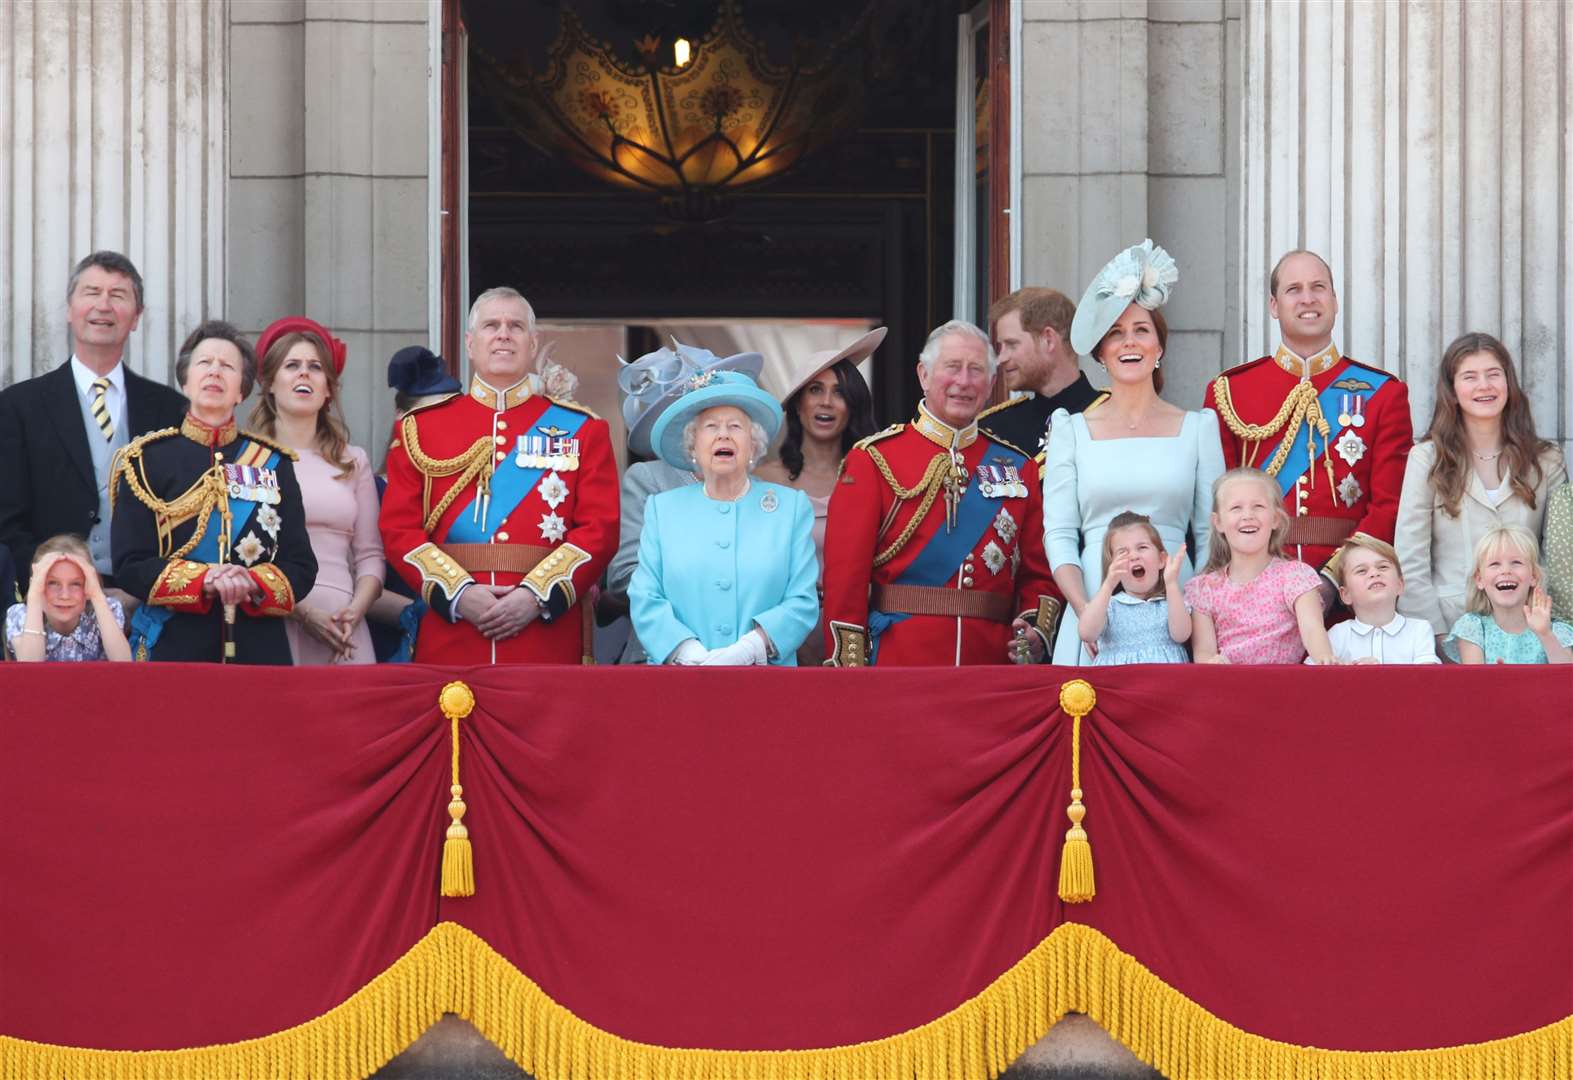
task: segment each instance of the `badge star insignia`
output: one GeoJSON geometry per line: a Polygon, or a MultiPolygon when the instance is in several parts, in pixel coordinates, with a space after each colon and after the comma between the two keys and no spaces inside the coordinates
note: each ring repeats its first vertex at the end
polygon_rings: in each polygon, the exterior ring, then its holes
{"type": "Polygon", "coordinates": [[[265,551],[263,545],[256,535],[248,532],[235,548],[235,552],[247,567],[255,564],[265,551]]]}
{"type": "Polygon", "coordinates": [[[562,517],[554,513],[543,514],[539,527],[542,538],[550,542],[555,543],[563,539],[566,533],[566,523],[562,517]]]}
{"type": "Polygon", "coordinates": [[[569,488],[556,471],[551,471],[539,484],[538,491],[542,498],[546,502],[550,509],[554,510],[565,500],[569,493],[569,488]]]}
{"type": "Polygon", "coordinates": [[[280,514],[271,506],[265,504],[257,511],[257,520],[259,524],[268,534],[272,538],[276,538],[281,522],[280,514]]]}
{"type": "Polygon", "coordinates": [[[1350,474],[1345,477],[1338,487],[1338,494],[1346,507],[1352,507],[1360,500],[1364,493],[1354,476],[1350,474]]]}
{"type": "Polygon", "coordinates": [[[1361,438],[1353,429],[1344,431],[1333,447],[1348,466],[1354,466],[1364,455],[1366,446],[1361,438]]]}
{"type": "Polygon", "coordinates": [[[1007,560],[1004,553],[994,541],[990,540],[982,551],[983,561],[992,574],[998,574],[1004,567],[1007,560]]]}
{"type": "Polygon", "coordinates": [[[1002,507],[996,516],[993,523],[995,531],[1006,544],[1013,543],[1017,529],[1017,524],[1012,516],[1002,507]]]}

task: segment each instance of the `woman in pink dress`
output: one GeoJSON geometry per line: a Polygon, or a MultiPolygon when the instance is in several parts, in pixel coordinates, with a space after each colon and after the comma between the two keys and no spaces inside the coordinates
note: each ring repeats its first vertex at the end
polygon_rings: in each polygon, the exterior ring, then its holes
{"type": "Polygon", "coordinates": [[[261,361],[259,401],[250,418],[253,429],[295,450],[300,457],[295,466],[318,572],[314,589],[298,602],[286,628],[295,664],[372,663],[376,661],[365,614],[383,590],[384,556],[378,525],[379,508],[374,476],[365,450],[350,445],[338,405],[339,381],[346,355],[344,343],[308,317],[292,316],[275,321],[262,335],[257,345],[261,361]]]}

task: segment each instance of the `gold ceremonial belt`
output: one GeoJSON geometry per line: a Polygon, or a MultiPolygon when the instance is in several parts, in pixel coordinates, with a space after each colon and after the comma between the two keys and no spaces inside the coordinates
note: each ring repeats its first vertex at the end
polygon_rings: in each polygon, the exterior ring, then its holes
{"type": "Polygon", "coordinates": [[[959,589],[895,584],[872,586],[870,608],[888,613],[979,618],[1000,623],[1010,623],[1013,617],[1012,598],[1003,594],[959,589]]]}
{"type": "Polygon", "coordinates": [[[553,548],[523,544],[493,544],[457,543],[439,545],[444,554],[471,574],[483,572],[507,572],[527,575],[544,559],[552,553],[553,548]]]}

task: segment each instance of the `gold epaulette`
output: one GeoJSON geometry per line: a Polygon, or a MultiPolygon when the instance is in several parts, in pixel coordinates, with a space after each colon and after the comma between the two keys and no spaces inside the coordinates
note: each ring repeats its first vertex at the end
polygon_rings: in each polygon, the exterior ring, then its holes
{"type": "Polygon", "coordinates": [[[141,456],[144,447],[150,443],[180,433],[178,425],[148,432],[132,439],[124,446],[114,452],[109,468],[108,489],[111,518],[113,515],[121,473],[135,460],[141,456]]]}
{"type": "Polygon", "coordinates": [[[1103,391],[1091,402],[1082,410],[1083,415],[1103,404],[1109,399],[1110,395],[1108,391],[1103,391]]]}
{"type": "Polygon", "coordinates": [[[1024,450],[1007,440],[991,432],[986,433],[989,440],[997,444],[1022,455],[1023,457],[1031,459],[1035,456],[1024,450]]]}
{"type": "Polygon", "coordinates": [[[543,395],[550,401],[557,406],[584,414],[591,419],[601,419],[594,411],[583,405],[573,400],[543,395]]]}
{"type": "Polygon", "coordinates": [[[1007,399],[985,409],[978,414],[976,420],[980,422],[985,418],[1026,401],[1027,397],[1008,397],[1007,399]]]}
{"type": "Polygon", "coordinates": [[[854,445],[855,449],[867,450],[874,443],[901,433],[906,427],[905,423],[897,423],[857,441],[854,445]]]}
{"type": "Polygon", "coordinates": [[[299,454],[294,450],[285,446],[273,438],[251,431],[242,429],[238,434],[279,453],[292,461],[299,461],[299,454]]]}

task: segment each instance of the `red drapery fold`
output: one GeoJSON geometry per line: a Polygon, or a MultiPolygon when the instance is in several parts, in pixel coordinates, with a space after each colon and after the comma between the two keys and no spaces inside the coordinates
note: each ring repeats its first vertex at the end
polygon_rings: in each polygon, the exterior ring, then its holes
{"type": "Polygon", "coordinates": [[[1097,928],[1181,994],[1245,1031],[1300,1045],[1359,1050],[1444,1047],[1513,1035],[1573,1016],[1573,673],[1553,670],[1202,668],[824,671],[365,668],[267,673],[178,666],[7,666],[0,674],[0,806],[0,1036],[105,1050],[193,1047],[267,1035],[320,1016],[383,971],[442,919],[467,926],[578,1017],[627,1040],[720,1050],[828,1047],[876,1039],[923,1025],[979,993],[1067,919],[1097,928]],[[1098,705],[1083,725],[1082,778],[1098,886],[1093,902],[1066,906],[1055,892],[1070,784],[1070,725],[1056,704],[1062,680],[1091,680],[1098,705]],[[453,677],[470,684],[477,707],[461,724],[461,766],[477,883],[474,897],[438,900],[438,873],[448,797],[449,737],[436,694],[453,677]]]}

